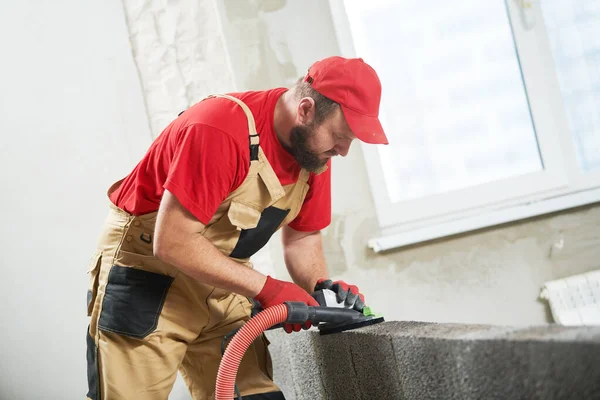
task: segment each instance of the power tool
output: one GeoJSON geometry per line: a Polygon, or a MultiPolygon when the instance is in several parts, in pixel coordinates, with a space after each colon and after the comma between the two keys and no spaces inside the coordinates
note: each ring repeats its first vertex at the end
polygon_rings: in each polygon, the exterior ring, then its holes
{"type": "MultiPolygon", "coordinates": [[[[373,312],[370,307],[364,306],[362,312],[354,309],[343,301],[338,301],[336,293],[332,290],[328,289],[322,289],[312,293],[312,297],[319,303],[320,307],[310,307],[315,309],[307,319],[317,326],[321,336],[334,333],[338,333],[362,327],[384,322],[384,317],[373,312]]],[[[299,310],[309,306],[302,306],[303,303],[288,303],[294,308],[289,311],[288,319],[292,318],[301,319],[303,314],[299,310]],[[298,318],[293,314],[300,313],[298,318]]],[[[251,317],[263,311],[259,303],[254,302],[251,317]]],[[[282,328],[285,323],[279,323],[266,330],[272,330],[282,328]]]]}
{"type": "Polygon", "coordinates": [[[328,318],[323,318],[323,322],[319,323],[318,328],[321,335],[343,332],[349,330],[384,322],[384,317],[373,312],[370,307],[365,306],[361,312],[350,308],[352,306],[346,305],[344,301],[338,302],[337,296],[335,292],[329,289],[323,289],[313,293],[312,297],[324,308],[318,313],[322,315],[329,314],[328,318]],[[340,313],[339,309],[345,309],[353,312],[346,312],[340,313]]]}
{"type": "Polygon", "coordinates": [[[284,323],[303,324],[307,321],[311,321],[313,325],[317,324],[320,335],[324,335],[342,332],[366,326],[384,322],[383,316],[374,314],[369,307],[364,306],[362,312],[353,309],[353,305],[348,305],[343,301],[338,302],[336,293],[329,289],[322,289],[311,294],[321,306],[310,306],[301,302],[287,302],[262,310],[256,302],[250,320],[239,329],[232,332],[223,338],[222,347],[223,357],[218,370],[215,400],[232,400],[234,391],[241,400],[235,381],[241,359],[251,343],[265,331],[282,327],[284,323]],[[225,350],[225,342],[232,336],[234,336],[229,345],[225,350]]]}

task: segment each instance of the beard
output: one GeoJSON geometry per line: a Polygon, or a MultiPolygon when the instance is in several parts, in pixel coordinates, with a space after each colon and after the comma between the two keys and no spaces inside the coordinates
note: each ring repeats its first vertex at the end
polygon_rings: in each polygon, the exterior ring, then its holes
{"type": "Polygon", "coordinates": [[[327,159],[322,159],[319,153],[313,152],[308,143],[308,139],[314,135],[315,128],[312,123],[311,125],[298,125],[293,127],[290,134],[291,143],[291,147],[290,151],[300,166],[310,172],[315,172],[321,168],[327,163],[327,159]]]}

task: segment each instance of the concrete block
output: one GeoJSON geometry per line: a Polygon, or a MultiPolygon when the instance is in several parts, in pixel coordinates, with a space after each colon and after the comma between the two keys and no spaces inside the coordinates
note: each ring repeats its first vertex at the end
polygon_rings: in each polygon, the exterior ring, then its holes
{"type": "Polygon", "coordinates": [[[382,324],[333,335],[320,336],[316,330],[288,335],[282,332],[271,332],[273,358],[284,360],[284,364],[276,361],[275,378],[288,398],[297,400],[310,399],[571,399],[600,399],[600,327],[567,327],[552,325],[523,328],[483,325],[445,324],[417,322],[387,322],[382,324]],[[276,379],[285,376],[283,382],[276,379]]]}
{"type": "Polygon", "coordinates": [[[326,398],[321,374],[321,358],[317,356],[318,350],[315,342],[318,336],[313,332],[288,334],[281,329],[265,333],[271,343],[269,347],[272,357],[275,383],[280,386],[287,400],[291,400],[308,398],[315,399],[326,398]],[[302,379],[296,379],[301,375],[302,379]]]}

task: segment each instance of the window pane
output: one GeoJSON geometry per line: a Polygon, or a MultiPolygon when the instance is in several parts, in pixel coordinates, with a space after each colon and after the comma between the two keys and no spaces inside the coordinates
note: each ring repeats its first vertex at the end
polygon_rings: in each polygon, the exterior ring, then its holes
{"type": "Polygon", "coordinates": [[[456,0],[449,7],[446,0],[430,0],[425,4],[420,0],[344,0],[357,55],[366,59],[379,72],[383,87],[381,118],[390,142],[389,146],[381,146],[379,150],[390,199],[394,202],[455,190],[537,171],[543,168],[504,1],[456,0]]]}
{"type": "Polygon", "coordinates": [[[600,0],[542,0],[541,5],[555,63],[561,91],[576,149],[580,170],[586,172],[600,169],[600,0]]]}

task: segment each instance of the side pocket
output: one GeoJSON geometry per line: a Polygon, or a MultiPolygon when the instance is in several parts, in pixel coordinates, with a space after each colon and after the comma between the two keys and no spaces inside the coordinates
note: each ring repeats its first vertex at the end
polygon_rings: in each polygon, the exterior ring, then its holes
{"type": "Polygon", "coordinates": [[[232,201],[230,205],[229,209],[227,213],[228,217],[232,224],[232,225],[236,226],[238,230],[244,230],[256,228],[258,224],[261,217],[261,212],[258,210],[245,204],[236,201],[232,201]]]}
{"type": "Polygon", "coordinates": [[[101,264],[102,256],[102,252],[96,252],[92,257],[89,264],[87,273],[89,276],[89,281],[87,295],[87,316],[91,316],[95,300],[97,295],[99,274],[101,264]]]}
{"type": "Polygon", "coordinates": [[[132,337],[142,339],[155,330],[169,289],[173,281],[173,277],[130,267],[125,267],[114,265],[109,274],[108,281],[103,299],[102,308],[98,324],[99,329],[113,332],[132,337]]]}

